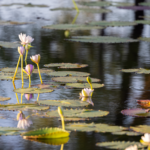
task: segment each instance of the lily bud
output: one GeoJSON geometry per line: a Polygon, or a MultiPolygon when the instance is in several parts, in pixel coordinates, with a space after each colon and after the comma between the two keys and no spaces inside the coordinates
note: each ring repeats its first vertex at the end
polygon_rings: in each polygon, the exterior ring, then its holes
{"type": "Polygon", "coordinates": [[[58,112],[60,116],[63,116],[63,108],[62,107],[58,107],[58,112]]]}
{"type": "Polygon", "coordinates": [[[29,76],[30,75],[31,75],[34,69],[34,66],[32,64],[27,64],[29,65],[26,65],[25,69],[22,70],[29,76]]]}
{"type": "Polygon", "coordinates": [[[40,54],[36,54],[38,55],[35,55],[29,58],[34,62],[34,63],[39,64],[40,60],[40,54]]]}
{"type": "Polygon", "coordinates": [[[33,98],[33,94],[25,94],[25,98],[28,100],[32,99],[33,98]]]}
{"type": "Polygon", "coordinates": [[[22,46],[20,47],[18,47],[18,52],[20,55],[24,55],[25,51],[24,47],[22,46]]]}
{"type": "Polygon", "coordinates": [[[92,84],[92,81],[90,77],[88,75],[87,80],[87,82],[90,84],[92,84]]]}

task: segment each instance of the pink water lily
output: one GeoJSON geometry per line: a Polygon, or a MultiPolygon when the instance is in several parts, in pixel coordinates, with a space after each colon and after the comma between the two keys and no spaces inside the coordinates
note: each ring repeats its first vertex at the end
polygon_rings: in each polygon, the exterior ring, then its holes
{"type": "Polygon", "coordinates": [[[31,36],[26,36],[26,34],[19,33],[21,34],[19,34],[19,38],[20,40],[22,45],[26,45],[31,44],[31,42],[35,41],[34,40],[31,36]]]}
{"type": "Polygon", "coordinates": [[[29,76],[30,75],[31,75],[34,69],[34,66],[32,64],[27,64],[29,65],[26,65],[25,69],[22,70],[29,76]]]}
{"type": "Polygon", "coordinates": [[[25,94],[25,98],[28,100],[32,99],[33,98],[33,94],[25,94]]]}
{"type": "Polygon", "coordinates": [[[80,94],[81,97],[90,97],[92,93],[94,90],[94,89],[85,88],[83,89],[82,90],[80,94]]]}
{"type": "Polygon", "coordinates": [[[40,61],[40,54],[36,54],[38,55],[35,55],[29,58],[35,63],[38,64],[40,61]]]}
{"type": "Polygon", "coordinates": [[[18,47],[18,52],[20,55],[24,55],[25,51],[24,47],[22,46],[20,47],[18,47]]]}

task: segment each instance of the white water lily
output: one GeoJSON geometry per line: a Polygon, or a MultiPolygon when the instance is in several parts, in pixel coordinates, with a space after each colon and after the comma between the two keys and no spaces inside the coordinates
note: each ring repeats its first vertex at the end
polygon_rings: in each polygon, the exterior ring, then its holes
{"type": "Polygon", "coordinates": [[[150,143],[150,134],[146,133],[145,132],[144,136],[141,137],[141,139],[145,142],[150,143]]]}
{"type": "Polygon", "coordinates": [[[86,102],[87,102],[93,106],[94,106],[94,104],[91,98],[92,97],[82,97],[81,101],[86,102]]]}
{"type": "Polygon", "coordinates": [[[29,58],[34,62],[34,63],[39,64],[40,60],[40,54],[36,54],[38,55],[35,55],[29,58]]]}
{"type": "Polygon", "coordinates": [[[94,90],[94,89],[85,88],[83,89],[82,90],[80,94],[81,97],[90,97],[92,93],[94,90]]]}
{"type": "Polygon", "coordinates": [[[22,45],[26,45],[31,44],[31,42],[35,41],[34,40],[31,36],[26,36],[26,34],[19,33],[21,34],[19,34],[19,38],[20,40],[22,45]]]}
{"type": "Polygon", "coordinates": [[[126,150],[138,150],[137,145],[133,145],[135,146],[130,146],[125,149],[126,150]]]}

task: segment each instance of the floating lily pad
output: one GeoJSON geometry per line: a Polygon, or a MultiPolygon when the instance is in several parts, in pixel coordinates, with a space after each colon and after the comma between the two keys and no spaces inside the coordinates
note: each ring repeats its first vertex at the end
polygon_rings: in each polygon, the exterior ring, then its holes
{"type": "Polygon", "coordinates": [[[126,128],[119,126],[113,126],[105,124],[100,124],[102,123],[97,124],[93,123],[88,124],[86,123],[75,123],[71,124],[67,124],[66,127],[67,130],[80,131],[85,132],[90,131],[101,132],[105,133],[106,132],[114,132],[121,131],[125,129],[126,129],[126,128]]]}
{"type": "Polygon", "coordinates": [[[149,6],[150,8],[150,2],[141,2],[143,3],[139,3],[139,5],[145,6],[149,6]]]}
{"type": "MultiPolygon", "coordinates": [[[[64,121],[75,121],[73,122],[77,121],[81,121],[90,120],[89,118],[64,118],[64,121]]],[[[60,120],[62,119],[57,119],[60,120]]]]}
{"type": "Polygon", "coordinates": [[[149,108],[150,106],[150,100],[137,100],[137,103],[140,105],[145,108],[149,108]]]}
{"type": "Polygon", "coordinates": [[[123,69],[120,71],[128,73],[137,72],[140,70],[138,69],[123,69]]]}
{"type": "Polygon", "coordinates": [[[40,106],[36,104],[32,104],[30,103],[28,104],[10,104],[0,105],[0,110],[46,110],[50,108],[47,106],[40,106]]]}
{"type": "Polygon", "coordinates": [[[98,21],[96,22],[92,22],[88,23],[91,25],[98,26],[110,27],[121,26],[132,26],[138,24],[135,22],[121,21],[98,21]]]}
{"type": "Polygon", "coordinates": [[[68,39],[69,41],[80,42],[96,43],[124,43],[133,42],[137,42],[139,41],[134,39],[128,38],[115,37],[111,36],[73,36],[72,39],[68,39]]]}
{"type": "Polygon", "coordinates": [[[89,66],[86,64],[80,64],[74,63],[76,64],[70,63],[49,63],[51,64],[46,64],[43,66],[48,67],[52,67],[65,68],[83,68],[89,66]]]}
{"type": "MultiPolygon", "coordinates": [[[[54,71],[55,70],[49,69],[40,68],[40,73],[49,73],[54,71]]],[[[38,73],[38,69],[34,69],[33,72],[34,73],[38,73]]]]}
{"type": "Polygon", "coordinates": [[[51,84],[38,84],[30,86],[33,87],[37,87],[41,89],[57,89],[60,85],[59,84],[55,85],[51,84]]]}
{"type": "Polygon", "coordinates": [[[31,94],[29,93],[34,94],[47,93],[49,93],[53,91],[54,90],[49,89],[45,89],[35,88],[17,88],[19,89],[14,89],[14,92],[17,93],[26,93],[31,94]]]}
{"type": "MultiPolygon", "coordinates": [[[[76,88],[91,88],[89,84],[87,83],[66,83],[66,86],[76,88]]],[[[104,86],[104,84],[94,83],[92,83],[92,87],[95,88],[100,88],[104,86]]]]}
{"type": "Polygon", "coordinates": [[[134,127],[129,127],[136,132],[145,133],[149,133],[150,135],[150,126],[146,125],[141,125],[134,127]]]}
{"type": "MultiPolygon", "coordinates": [[[[59,82],[76,82],[80,83],[87,82],[87,78],[85,77],[56,77],[51,79],[54,81],[59,82]]],[[[99,82],[100,80],[101,79],[91,78],[92,82],[99,82]]]]}
{"type": "Polygon", "coordinates": [[[146,24],[150,25],[150,20],[136,20],[135,22],[139,24],[143,24],[146,25],[146,24]]]}
{"type": "MultiPolygon", "coordinates": [[[[89,13],[108,13],[112,11],[108,9],[101,9],[103,8],[98,9],[94,8],[95,9],[91,8],[79,8],[80,11],[83,11],[89,13]]],[[[49,9],[52,11],[62,10],[63,11],[74,11],[72,10],[76,11],[76,9],[74,7],[72,8],[58,7],[59,8],[49,9]]]]}
{"type": "Polygon", "coordinates": [[[103,27],[90,25],[82,24],[57,24],[53,25],[43,26],[42,28],[50,29],[63,30],[86,30],[99,29],[103,29],[103,27]]]}
{"type": "MultiPolygon", "coordinates": [[[[109,114],[109,112],[107,111],[98,110],[86,109],[77,109],[75,110],[72,109],[68,110],[64,110],[64,117],[75,117],[84,118],[99,117],[105,116],[109,114]]],[[[59,115],[57,111],[50,111],[46,113],[48,115],[46,116],[53,117],[59,117],[59,115]]]]}
{"type": "Polygon", "coordinates": [[[103,147],[110,149],[124,149],[130,146],[137,145],[138,148],[141,148],[146,147],[139,142],[137,142],[131,141],[133,142],[129,141],[112,141],[110,142],[101,142],[96,144],[96,146],[103,147]]]}
{"type": "Polygon", "coordinates": [[[0,24],[1,25],[19,25],[30,24],[27,22],[22,22],[10,21],[2,21],[1,19],[0,24]]]}
{"type": "Polygon", "coordinates": [[[21,3],[11,3],[9,4],[4,4],[0,5],[1,6],[10,6],[17,5],[21,5],[25,7],[48,7],[50,6],[46,5],[41,4],[43,5],[38,5],[30,3],[25,4],[21,3]]]}
{"type": "Polygon", "coordinates": [[[0,101],[6,101],[12,99],[9,97],[1,97],[0,95],[0,101]]]}
{"type": "Polygon", "coordinates": [[[118,7],[119,6],[134,6],[134,4],[133,3],[123,2],[113,2],[113,5],[118,7]]]}
{"type": "Polygon", "coordinates": [[[111,2],[101,1],[85,2],[81,2],[79,1],[77,2],[79,5],[90,6],[99,6],[100,7],[111,6],[113,4],[111,2]]]}
{"type": "Polygon", "coordinates": [[[55,138],[45,139],[39,138],[41,139],[37,139],[31,138],[33,139],[26,139],[28,140],[37,142],[51,145],[59,145],[67,143],[69,141],[69,137],[66,137],[62,138],[55,138]]]}
{"type": "Polygon", "coordinates": [[[112,134],[117,135],[121,135],[134,136],[138,136],[142,134],[140,133],[129,131],[120,131],[118,132],[113,132],[112,134]]]}
{"type": "Polygon", "coordinates": [[[131,72],[129,73],[134,72],[140,74],[150,74],[150,69],[146,69],[140,68],[138,69],[123,69],[120,71],[125,72],[131,72]]]}
{"type": "Polygon", "coordinates": [[[142,41],[150,42],[150,38],[146,37],[140,37],[139,40],[142,41]]]}
{"type": "Polygon", "coordinates": [[[67,131],[60,128],[42,128],[40,129],[35,130],[27,132],[26,132],[22,134],[23,138],[27,139],[30,138],[28,139],[32,138],[36,139],[41,138],[59,138],[68,137],[70,133],[67,131]]]}
{"type": "Polygon", "coordinates": [[[54,76],[88,76],[91,74],[89,73],[84,72],[72,71],[53,71],[55,72],[47,73],[47,75],[54,76]]]}
{"type": "Polygon", "coordinates": [[[122,110],[121,113],[125,115],[128,115],[138,117],[150,117],[150,114],[149,109],[146,109],[136,108],[134,109],[130,109],[122,110]]]}
{"type": "Polygon", "coordinates": [[[38,102],[39,104],[50,105],[58,106],[73,107],[86,106],[90,103],[79,101],[81,100],[39,100],[38,102]]]}
{"type": "Polygon", "coordinates": [[[9,48],[19,48],[17,47],[22,45],[18,42],[10,42],[0,41],[0,47],[9,48]]]}
{"type": "Polygon", "coordinates": [[[150,10],[150,7],[146,6],[119,6],[118,8],[124,9],[135,10],[135,11],[140,10],[150,10]]]}

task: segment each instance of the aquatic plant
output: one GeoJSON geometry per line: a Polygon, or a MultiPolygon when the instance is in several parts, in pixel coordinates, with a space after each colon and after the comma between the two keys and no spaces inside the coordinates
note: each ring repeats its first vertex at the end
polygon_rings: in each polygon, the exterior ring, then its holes
{"type": "Polygon", "coordinates": [[[29,100],[33,98],[33,94],[27,94],[26,92],[25,97],[28,101],[29,100]]]}

